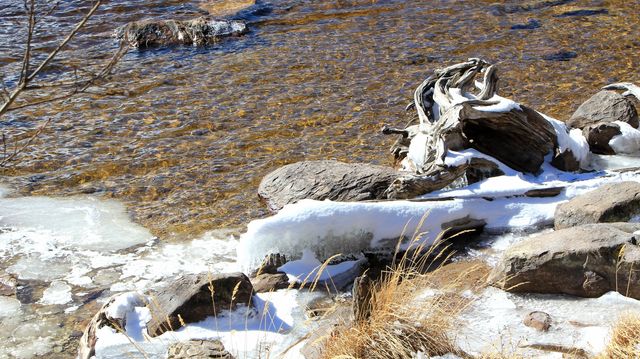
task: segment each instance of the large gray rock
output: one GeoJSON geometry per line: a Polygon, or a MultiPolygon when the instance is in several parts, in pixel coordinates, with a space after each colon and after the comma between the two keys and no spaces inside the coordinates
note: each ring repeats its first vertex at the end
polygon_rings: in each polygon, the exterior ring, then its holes
{"type": "Polygon", "coordinates": [[[600,91],[582,104],[567,122],[568,127],[582,129],[592,152],[602,154],[614,154],[615,152],[608,144],[609,140],[616,135],[620,133],[618,126],[611,122],[618,121],[626,122],[636,129],[638,126],[638,116],[635,108],[629,99],[613,91],[600,91]]]}
{"type": "Polygon", "coordinates": [[[489,283],[511,292],[550,293],[561,293],[585,297],[598,297],[609,291],[616,291],[633,298],[640,299],[640,252],[634,232],[640,231],[640,224],[622,223],[608,223],[606,224],[590,224],[560,230],[528,239],[514,245],[507,250],[499,263],[490,275],[489,283]]]}
{"type": "Polygon", "coordinates": [[[608,184],[603,186],[595,190],[576,197],[569,201],[556,207],[554,225],[555,229],[559,229],[571,227],[583,224],[609,222],[624,222],[628,221],[635,215],[640,214],[640,183],[631,181],[608,184]]]}
{"type": "Polygon", "coordinates": [[[186,21],[172,20],[143,20],[130,23],[116,30],[116,38],[127,42],[130,46],[140,48],[179,45],[190,45],[201,46],[213,43],[224,37],[237,36],[247,32],[247,27],[243,22],[226,20],[215,20],[202,17],[195,19],[186,21]]]}
{"type": "Polygon", "coordinates": [[[323,161],[307,161],[290,164],[277,169],[264,177],[259,186],[258,193],[261,198],[265,200],[271,210],[277,211],[287,204],[294,203],[302,199],[345,201],[359,201],[385,198],[385,191],[389,186],[400,174],[391,167],[354,163],[352,164],[330,160],[323,161]]]}
{"type": "Polygon", "coordinates": [[[147,324],[148,332],[151,336],[157,336],[169,330],[176,330],[184,324],[199,322],[211,316],[219,315],[225,311],[232,310],[239,305],[250,305],[254,290],[248,277],[241,273],[227,273],[214,275],[190,275],[181,277],[167,287],[151,295],[153,299],[150,309],[153,319],[147,324]]]}

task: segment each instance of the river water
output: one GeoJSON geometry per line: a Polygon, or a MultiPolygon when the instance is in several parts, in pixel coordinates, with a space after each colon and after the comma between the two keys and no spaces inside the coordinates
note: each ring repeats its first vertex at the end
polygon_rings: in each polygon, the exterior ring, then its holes
{"type": "MultiPolygon", "coordinates": [[[[33,302],[22,303],[22,319],[2,322],[0,338],[17,346],[39,345],[22,353],[45,353],[49,357],[70,357],[74,351],[79,331],[99,306],[94,299],[118,290],[139,289],[182,271],[201,271],[225,261],[203,251],[213,246],[231,263],[234,250],[216,239],[226,237],[209,231],[241,226],[268,214],[255,192],[263,175],[282,165],[306,159],[333,159],[391,165],[388,149],[394,139],[380,135],[382,124],[401,126],[406,122],[405,106],[411,99],[414,88],[434,69],[471,57],[482,57],[499,65],[502,82],[501,94],[563,120],[602,85],[621,81],[640,82],[640,1],[510,1],[498,6],[492,1],[272,0],[236,15],[249,23],[250,33],[203,48],[185,47],[129,51],[105,85],[71,100],[10,112],[0,123],[0,130],[10,142],[27,137],[49,118],[50,124],[12,166],[3,170],[1,184],[12,189],[1,202],[0,220],[10,218],[19,207],[20,223],[27,227],[36,215],[44,223],[65,223],[54,233],[0,231],[0,252],[8,256],[0,262],[0,274],[17,272],[35,262],[52,278],[27,278],[34,287],[33,302]],[[75,226],[93,229],[117,242],[119,232],[113,230],[114,223],[136,234],[123,235],[138,245],[135,253],[111,253],[114,248],[89,248],[75,226]],[[42,240],[81,256],[53,267],[44,262],[47,248],[37,244],[42,240]],[[70,206],[67,197],[88,194],[93,198],[120,201],[101,204],[82,199],[70,206]],[[57,307],[46,302],[43,291],[56,294],[51,304],[68,297],[73,284],[73,300],[57,307]],[[152,257],[140,267],[131,265],[149,251],[152,257]],[[68,205],[83,219],[77,222],[64,208],[68,205]],[[122,281],[127,271],[136,273],[136,281],[122,281]],[[106,263],[93,264],[93,256],[110,259],[106,263]],[[151,236],[157,236],[164,246],[157,250],[151,236]],[[59,199],[44,199],[40,196],[66,197],[59,199]],[[93,284],[81,284],[89,276],[93,284]],[[23,197],[38,196],[32,201],[23,197]]],[[[44,81],[63,78],[74,67],[92,71],[117,48],[112,30],[138,18],[188,19],[205,14],[198,1],[114,1],[104,4],[82,33],[42,77],[44,81]]],[[[0,72],[8,86],[15,84],[25,34],[22,1],[0,0],[0,72]]],[[[88,1],[63,1],[59,8],[37,25],[36,63],[63,36],[92,4],[88,1]]],[[[17,300],[2,298],[0,306],[10,313],[17,300]]],[[[225,8],[220,0],[208,9],[225,8]]]]}
{"type": "MultiPolygon", "coordinates": [[[[255,192],[262,175],[284,164],[306,159],[332,159],[390,164],[392,159],[387,150],[393,140],[379,134],[382,124],[402,125],[406,122],[404,110],[417,84],[434,69],[471,57],[482,57],[499,65],[502,82],[502,95],[566,120],[580,103],[608,82],[639,80],[640,1],[511,1],[499,6],[492,1],[451,1],[345,0],[311,1],[273,0],[258,7],[259,11],[240,13],[252,29],[247,35],[205,48],[180,48],[131,51],[118,66],[107,87],[92,89],[92,94],[61,103],[49,104],[10,113],[0,125],[10,141],[25,136],[51,117],[52,121],[32,147],[5,174],[4,180],[23,195],[69,195],[90,193],[123,201],[136,221],[164,239],[185,239],[211,229],[246,224],[249,220],[267,215],[255,192]]],[[[112,29],[139,18],[190,18],[204,14],[197,2],[115,0],[102,7],[84,32],[45,76],[53,79],[73,66],[91,69],[116,49],[112,29]]],[[[22,1],[0,0],[0,68],[8,85],[15,81],[24,33],[22,1]]],[[[60,8],[38,25],[38,50],[51,49],[56,40],[80,17],[90,1],[64,1],[60,8]]]]}

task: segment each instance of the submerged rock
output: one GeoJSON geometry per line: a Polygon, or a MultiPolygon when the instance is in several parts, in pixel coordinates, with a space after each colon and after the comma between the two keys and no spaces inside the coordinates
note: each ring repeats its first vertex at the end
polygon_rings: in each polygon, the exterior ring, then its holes
{"type": "Polygon", "coordinates": [[[640,230],[640,224],[620,223],[608,223],[606,224],[590,224],[560,230],[527,239],[509,248],[498,265],[490,275],[489,282],[510,292],[549,293],[566,294],[584,297],[598,297],[609,291],[616,291],[622,294],[640,300],[640,252],[634,232],[640,230]]]}
{"type": "Polygon", "coordinates": [[[386,198],[385,191],[400,174],[391,167],[355,163],[357,164],[352,164],[330,160],[323,161],[307,161],[290,164],[276,170],[264,177],[259,186],[258,193],[261,198],[265,200],[271,210],[278,211],[287,204],[294,203],[300,200],[305,199],[344,201],[360,201],[386,198]]]}
{"type": "Polygon", "coordinates": [[[608,222],[627,222],[634,216],[640,213],[640,183],[631,181],[607,184],[595,190],[576,197],[567,202],[560,205],[556,208],[554,224],[555,229],[559,229],[571,227],[584,224],[608,222]]]}
{"type": "Polygon", "coordinates": [[[638,128],[639,122],[637,112],[631,101],[627,98],[613,91],[600,91],[583,103],[566,123],[571,128],[577,128],[583,130],[583,133],[586,138],[592,152],[600,154],[615,154],[615,152],[609,145],[609,141],[615,136],[620,134],[620,130],[618,125],[613,122],[617,121],[624,122],[635,128],[638,128]]]}
{"type": "Polygon", "coordinates": [[[241,305],[250,305],[254,290],[248,277],[241,273],[226,273],[214,275],[189,275],[178,279],[167,287],[151,296],[154,300],[151,308],[152,320],[147,324],[148,332],[151,336],[157,336],[169,330],[176,330],[186,324],[202,321],[208,317],[217,315],[226,310],[232,310],[241,305]]]}
{"type": "Polygon", "coordinates": [[[171,345],[168,350],[168,359],[204,359],[208,358],[217,359],[234,359],[234,357],[227,351],[222,343],[218,340],[191,340],[187,342],[179,342],[171,345]]]}
{"type": "Polygon", "coordinates": [[[245,23],[239,21],[223,20],[214,20],[203,17],[187,21],[171,20],[143,20],[130,23],[120,28],[116,32],[116,37],[121,40],[126,41],[130,46],[140,48],[180,45],[188,45],[201,46],[214,43],[220,39],[225,37],[242,35],[248,31],[245,23]]]}
{"type": "Polygon", "coordinates": [[[598,15],[604,15],[608,14],[608,10],[606,9],[577,9],[579,10],[574,10],[563,12],[553,16],[558,18],[567,17],[582,17],[598,15]]]}
{"type": "Polygon", "coordinates": [[[216,17],[227,16],[235,14],[243,10],[247,9],[256,5],[256,0],[208,0],[203,2],[199,6],[200,8],[208,12],[212,16],[216,17]]]}

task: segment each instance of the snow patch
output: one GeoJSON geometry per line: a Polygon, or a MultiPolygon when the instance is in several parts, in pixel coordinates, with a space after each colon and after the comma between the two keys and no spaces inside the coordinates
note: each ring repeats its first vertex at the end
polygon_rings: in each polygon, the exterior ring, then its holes
{"type": "Polygon", "coordinates": [[[328,285],[335,286],[339,289],[346,284],[345,281],[351,282],[359,273],[361,262],[360,260],[345,261],[334,265],[328,265],[322,268],[323,263],[318,260],[312,252],[308,250],[304,250],[301,259],[289,262],[278,268],[278,271],[285,273],[293,280],[299,283],[304,283],[308,285],[315,283],[327,282],[328,285]]]}
{"type": "MultiPolygon", "coordinates": [[[[570,173],[557,170],[547,164],[539,176],[511,171],[510,175],[493,177],[457,190],[442,190],[421,197],[419,201],[343,202],[304,200],[286,206],[274,216],[253,221],[248,225],[247,232],[241,236],[238,251],[239,262],[246,268],[256,267],[268,253],[281,253],[292,259],[299,259],[307,249],[317,258],[327,258],[337,253],[348,254],[371,248],[394,248],[401,234],[425,233],[421,236],[421,243],[431,244],[442,230],[443,223],[467,217],[486,221],[485,231],[493,234],[513,231],[538,229],[552,224],[556,206],[580,194],[587,192],[607,183],[628,180],[640,181],[640,173],[636,171],[620,173],[611,172],[570,173]],[[524,193],[531,189],[561,188],[560,194],[554,197],[538,198],[525,197],[524,193]],[[425,221],[419,229],[418,224],[425,215],[425,221]]],[[[453,161],[460,161],[468,158],[463,153],[453,161]]]]}
{"type": "Polygon", "coordinates": [[[42,299],[38,303],[46,305],[60,305],[68,303],[72,301],[71,287],[63,281],[53,281],[48,288],[44,290],[42,299]]]}
{"type": "Polygon", "coordinates": [[[0,318],[17,316],[20,312],[21,304],[19,300],[10,297],[0,296],[0,318]]]}
{"type": "Polygon", "coordinates": [[[508,112],[513,110],[517,110],[521,111],[520,105],[514,101],[500,96],[496,94],[487,101],[494,102],[498,102],[494,105],[482,106],[474,106],[473,108],[476,110],[486,112],[492,112],[501,113],[508,112]]]}
{"type": "Polygon", "coordinates": [[[637,154],[640,150],[640,131],[632,126],[625,122],[619,121],[613,122],[618,125],[620,129],[621,134],[613,137],[609,142],[609,146],[618,154],[637,154]]]}
{"type": "Polygon", "coordinates": [[[460,325],[456,326],[457,343],[462,349],[471,354],[491,352],[500,347],[505,354],[527,357],[535,357],[541,353],[525,346],[533,344],[555,345],[571,348],[580,348],[592,354],[600,353],[604,348],[609,336],[610,327],[617,321],[619,313],[632,311],[640,311],[640,301],[628,298],[614,292],[608,293],[599,298],[579,298],[561,295],[523,294],[507,293],[491,286],[478,296],[470,307],[460,317],[460,325]],[[522,324],[523,317],[533,311],[541,311],[549,314],[553,321],[551,328],[548,332],[541,333],[522,324]]]}
{"type": "Polygon", "coordinates": [[[116,296],[108,307],[105,313],[109,318],[116,319],[125,319],[127,314],[132,311],[136,307],[145,307],[145,302],[144,298],[141,294],[134,292],[130,292],[128,293],[124,293],[116,296]]]}
{"type": "Polygon", "coordinates": [[[538,113],[541,115],[554,127],[558,143],[560,153],[563,153],[569,149],[579,163],[581,168],[588,168],[590,152],[588,144],[580,129],[573,129],[569,130],[566,125],[566,124],[542,113],[538,113]]]}

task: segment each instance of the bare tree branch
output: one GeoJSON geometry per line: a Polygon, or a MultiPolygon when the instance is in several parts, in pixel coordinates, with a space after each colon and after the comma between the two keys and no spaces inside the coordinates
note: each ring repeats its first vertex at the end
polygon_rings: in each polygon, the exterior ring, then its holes
{"type": "Polygon", "coordinates": [[[101,4],[103,0],[98,0],[88,13],[84,17],[76,26],[59,45],[56,49],[54,49],[44,61],[29,75],[28,80],[30,81],[34,79],[44,67],[46,67],[50,62],[66,45],[77,33],[86,23],[89,19],[97,10],[101,4]]]}
{"type": "MultiPolygon", "coordinates": [[[[101,82],[112,72],[115,66],[129,50],[128,41],[123,40],[114,55],[100,67],[98,72],[94,72],[81,68],[72,68],[73,80],[63,77],[58,82],[37,81],[38,75],[49,65],[84,26],[95,13],[103,2],[103,0],[96,0],[94,4],[90,9],[76,25],[33,71],[31,64],[36,25],[40,17],[50,16],[58,7],[60,0],[45,10],[40,10],[40,15],[36,16],[36,0],[22,0],[28,18],[27,33],[27,38],[18,81],[16,85],[8,88],[2,75],[0,75],[0,98],[2,102],[0,106],[0,120],[7,112],[52,102],[66,100],[80,93],[86,92],[91,86],[101,86],[101,82]],[[34,90],[46,90],[42,93],[36,92],[23,101],[17,102],[18,97],[22,94],[34,90]],[[55,89],[55,93],[46,89],[55,89]]],[[[16,140],[13,144],[13,149],[9,151],[9,140],[4,132],[1,137],[2,145],[2,158],[0,158],[0,168],[4,168],[25,151],[50,123],[51,119],[49,119],[25,140],[16,140]]]]}

